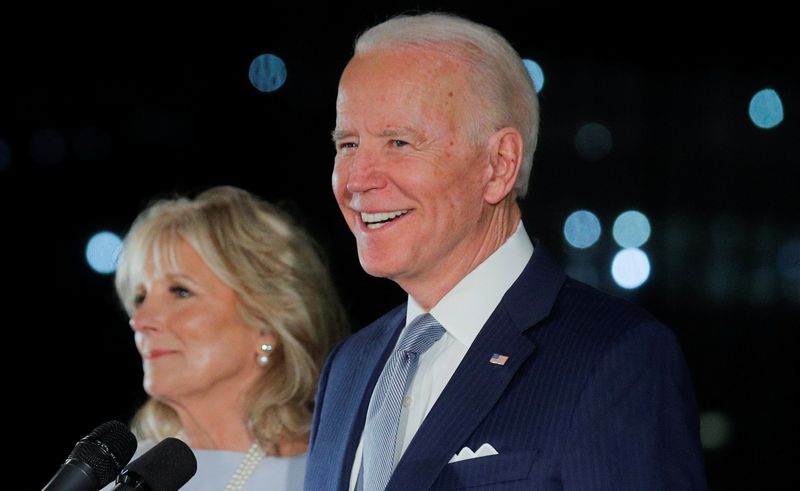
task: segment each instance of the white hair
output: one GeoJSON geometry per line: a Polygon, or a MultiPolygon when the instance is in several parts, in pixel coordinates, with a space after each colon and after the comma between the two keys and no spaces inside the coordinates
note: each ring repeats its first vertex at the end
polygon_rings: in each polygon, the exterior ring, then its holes
{"type": "Polygon", "coordinates": [[[367,30],[357,37],[354,57],[377,49],[417,48],[441,52],[457,58],[465,63],[472,77],[468,82],[475,104],[474,118],[469,123],[477,138],[485,138],[495,131],[505,127],[515,127],[523,136],[523,156],[520,170],[514,189],[520,198],[527,194],[534,152],[536,147],[539,122],[538,101],[532,80],[519,55],[505,38],[493,28],[450,14],[436,13],[427,13],[413,16],[403,15],[392,18],[367,30]]]}

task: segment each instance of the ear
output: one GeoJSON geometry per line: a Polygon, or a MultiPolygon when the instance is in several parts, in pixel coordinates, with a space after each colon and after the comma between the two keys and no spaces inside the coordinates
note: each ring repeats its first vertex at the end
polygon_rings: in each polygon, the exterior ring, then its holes
{"type": "Polygon", "coordinates": [[[484,190],[484,199],[491,204],[498,204],[513,192],[522,161],[523,145],[523,138],[517,129],[508,127],[500,130],[490,137],[488,146],[490,174],[484,190]]]}

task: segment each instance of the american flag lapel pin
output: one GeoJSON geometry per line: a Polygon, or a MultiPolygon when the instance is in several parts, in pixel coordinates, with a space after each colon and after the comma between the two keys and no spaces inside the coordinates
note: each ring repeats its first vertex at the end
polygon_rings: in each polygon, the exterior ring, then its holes
{"type": "Polygon", "coordinates": [[[500,365],[505,365],[509,358],[507,355],[503,355],[495,353],[491,357],[489,361],[493,364],[500,365]]]}

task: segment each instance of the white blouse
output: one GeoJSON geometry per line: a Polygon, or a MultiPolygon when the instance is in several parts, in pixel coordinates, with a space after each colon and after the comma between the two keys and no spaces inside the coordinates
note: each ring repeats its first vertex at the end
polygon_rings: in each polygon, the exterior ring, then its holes
{"type": "MultiPolygon", "coordinates": [[[[245,483],[241,491],[302,491],[306,464],[307,454],[290,457],[263,457],[245,483]]],[[[197,461],[197,473],[181,488],[181,491],[223,491],[235,473],[239,465],[245,457],[246,453],[222,450],[196,449],[192,449],[197,461]]],[[[131,461],[153,447],[153,442],[141,442],[131,461]]],[[[101,491],[110,491],[116,483],[111,483],[101,491]]]]}

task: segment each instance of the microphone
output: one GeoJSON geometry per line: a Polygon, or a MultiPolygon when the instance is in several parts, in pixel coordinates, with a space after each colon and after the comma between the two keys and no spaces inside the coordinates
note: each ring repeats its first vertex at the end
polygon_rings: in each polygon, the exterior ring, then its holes
{"type": "Polygon", "coordinates": [[[128,429],[126,425],[118,421],[109,421],[99,426],[76,444],[68,458],[42,491],[96,491],[112,481],[121,468],[130,460],[134,453],[137,445],[136,438],[128,429]]]}
{"type": "Polygon", "coordinates": [[[117,479],[117,484],[111,491],[176,491],[192,478],[196,472],[197,466],[196,458],[190,448],[179,439],[168,437],[133,461],[121,471],[117,479]]]}

